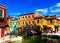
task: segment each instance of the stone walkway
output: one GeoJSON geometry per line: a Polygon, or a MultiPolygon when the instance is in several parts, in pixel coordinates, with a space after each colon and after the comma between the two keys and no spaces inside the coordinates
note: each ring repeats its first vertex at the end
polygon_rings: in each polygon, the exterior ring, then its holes
{"type": "Polygon", "coordinates": [[[16,41],[19,40],[19,43],[22,43],[22,35],[20,38],[20,36],[12,38],[9,38],[9,36],[5,36],[4,38],[0,38],[0,43],[4,42],[8,40],[12,41],[16,41]]]}

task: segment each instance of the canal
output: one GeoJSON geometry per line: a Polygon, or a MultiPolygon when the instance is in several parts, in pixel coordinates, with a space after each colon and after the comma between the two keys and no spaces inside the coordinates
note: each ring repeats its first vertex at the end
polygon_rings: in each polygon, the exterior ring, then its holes
{"type": "Polygon", "coordinates": [[[42,36],[38,35],[35,35],[31,36],[23,37],[22,42],[23,43],[60,43],[60,37],[58,36],[52,36],[40,35],[42,36]]]}

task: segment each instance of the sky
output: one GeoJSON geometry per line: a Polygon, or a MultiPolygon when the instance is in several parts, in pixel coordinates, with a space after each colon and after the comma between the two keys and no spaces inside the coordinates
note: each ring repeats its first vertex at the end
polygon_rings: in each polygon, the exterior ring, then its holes
{"type": "Polygon", "coordinates": [[[6,14],[8,18],[9,15],[16,16],[28,13],[35,12],[36,11],[40,13],[41,14],[45,15],[49,15],[58,14],[56,15],[60,16],[59,13],[60,15],[60,0],[0,0],[0,4],[1,4],[7,7],[7,10],[6,14]]]}

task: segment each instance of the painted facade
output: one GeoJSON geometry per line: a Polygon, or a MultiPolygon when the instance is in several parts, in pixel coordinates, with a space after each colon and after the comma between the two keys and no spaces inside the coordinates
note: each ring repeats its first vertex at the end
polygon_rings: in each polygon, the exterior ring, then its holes
{"type": "Polygon", "coordinates": [[[41,26],[42,24],[42,28],[44,26],[49,27],[53,28],[51,29],[54,30],[55,26],[58,26],[58,16],[57,15],[53,15],[51,16],[44,16],[36,17],[35,19],[36,23],[35,21],[36,25],[37,25],[41,26]]]}
{"type": "Polygon", "coordinates": [[[10,32],[13,31],[18,32],[19,23],[17,18],[13,17],[11,18],[9,18],[7,22],[7,23],[9,26],[10,32]]]}
{"type": "Polygon", "coordinates": [[[41,17],[36,17],[35,19],[36,23],[35,21],[36,25],[47,25],[47,21],[44,16],[39,16],[41,17]]]}
{"type": "Polygon", "coordinates": [[[6,22],[6,7],[2,5],[0,5],[0,37],[4,37],[5,35],[5,34],[6,26],[5,28],[6,22]]]}
{"type": "Polygon", "coordinates": [[[29,24],[27,25],[34,24],[35,20],[34,22],[34,18],[40,16],[38,12],[34,12],[32,13],[25,14],[23,15],[19,15],[18,22],[19,20],[19,27],[22,27],[23,25],[26,26],[26,22],[29,24]]]}

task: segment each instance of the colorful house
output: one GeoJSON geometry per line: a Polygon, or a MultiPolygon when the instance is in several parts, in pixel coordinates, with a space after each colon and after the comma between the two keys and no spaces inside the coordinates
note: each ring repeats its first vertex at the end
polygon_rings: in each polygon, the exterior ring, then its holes
{"type": "Polygon", "coordinates": [[[6,26],[5,28],[6,22],[6,7],[2,5],[0,5],[0,38],[3,37],[4,37],[5,33],[5,32],[6,26]]]}
{"type": "Polygon", "coordinates": [[[44,26],[47,26],[47,21],[45,17],[46,16],[39,16],[41,17],[37,17],[33,18],[35,19],[36,26],[40,26],[40,27],[41,32],[44,28],[44,26]]]}
{"type": "Polygon", "coordinates": [[[46,19],[48,23],[48,27],[50,27],[54,29],[56,27],[58,27],[58,16],[57,15],[54,15],[46,17],[46,19]]]}
{"type": "Polygon", "coordinates": [[[34,24],[35,21],[34,20],[35,17],[39,17],[40,16],[38,12],[32,12],[34,13],[29,13],[21,15],[20,14],[18,19],[19,23],[19,27],[26,26],[26,22],[28,25],[33,24],[34,24]]]}
{"type": "Polygon", "coordinates": [[[51,16],[45,16],[35,17],[35,19],[36,23],[35,21],[36,25],[39,25],[43,28],[48,28],[48,27],[52,28],[53,31],[55,28],[56,27],[58,27],[58,22],[57,24],[58,18],[58,16],[57,15],[53,15],[51,16]]]}
{"type": "Polygon", "coordinates": [[[18,18],[12,17],[10,19],[9,17],[7,23],[9,26],[10,32],[13,31],[18,32],[19,22],[18,23],[18,18]]]}
{"type": "Polygon", "coordinates": [[[47,25],[47,21],[45,17],[46,16],[42,16],[38,17],[35,17],[35,21],[36,25],[47,25]]]}

